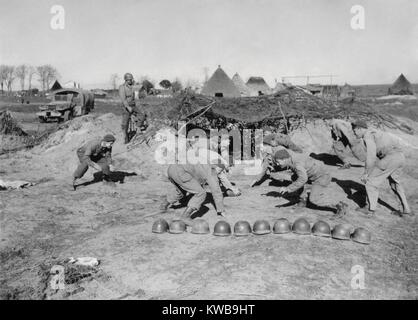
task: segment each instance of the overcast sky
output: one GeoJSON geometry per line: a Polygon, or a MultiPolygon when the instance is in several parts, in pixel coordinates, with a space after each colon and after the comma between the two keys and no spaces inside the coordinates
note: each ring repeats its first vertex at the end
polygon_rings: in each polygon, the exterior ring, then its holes
{"type": "MultiPolygon", "coordinates": [[[[189,78],[203,80],[205,67],[209,68],[209,75],[220,64],[231,78],[236,71],[246,80],[250,75],[263,76],[269,84],[273,86],[275,77],[280,81],[282,76],[313,74],[337,74],[336,83],[367,84],[392,83],[401,72],[412,82],[418,82],[418,0],[339,0],[160,0],[0,0],[0,64],[52,64],[60,71],[62,81],[76,80],[86,87],[109,85],[110,74],[131,71],[135,77],[147,75],[156,80],[165,78],[172,79],[177,76],[184,80],[189,78]],[[351,7],[357,3],[365,7],[365,30],[353,30],[349,24],[352,17],[351,7]],[[65,8],[65,30],[54,30],[50,27],[51,7],[57,4],[65,8]]],[[[311,82],[328,82],[328,79],[312,79],[311,82]]]]}

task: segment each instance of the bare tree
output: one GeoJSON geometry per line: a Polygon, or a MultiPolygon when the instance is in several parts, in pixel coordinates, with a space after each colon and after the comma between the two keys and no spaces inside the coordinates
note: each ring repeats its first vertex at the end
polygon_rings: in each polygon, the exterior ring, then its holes
{"type": "Polygon", "coordinates": [[[39,78],[39,80],[42,86],[42,90],[45,91],[45,90],[49,90],[52,80],[57,78],[59,77],[59,73],[58,72],[53,66],[49,65],[44,65],[36,67],[39,78]]]}
{"type": "Polygon", "coordinates": [[[21,89],[23,92],[25,83],[26,76],[28,72],[28,67],[24,64],[23,64],[16,67],[15,72],[16,77],[20,80],[21,89]]]}
{"type": "Polygon", "coordinates": [[[110,79],[111,84],[113,89],[116,90],[118,86],[118,84],[119,76],[116,74],[111,74],[110,79]]]}
{"type": "Polygon", "coordinates": [[[12,91],[12,84],[15,78],[15,68],[14,66],[2,65],[0,67],[0,75],[2,87],[2,92],[3,90],[3,84],[5,84],[7,89],[9,93],[12,91]]]}
{"type": "Polygon", "coordinates": [[[27,67],[28,71],[28,89],[29,91],[33,88],[31,87],[33,75],[36,73],[36,69],[32,66],[30,65],[27,67]]]}
{"type": "Polygon", "coordinates": [[[6,74],[7,76],[7,67],[9,66],[4,65],[0,65],[0,75],[1,91],[3,95],[4,90],[2,89],[4,89],[4,85],[7,77],[6,74]]]}

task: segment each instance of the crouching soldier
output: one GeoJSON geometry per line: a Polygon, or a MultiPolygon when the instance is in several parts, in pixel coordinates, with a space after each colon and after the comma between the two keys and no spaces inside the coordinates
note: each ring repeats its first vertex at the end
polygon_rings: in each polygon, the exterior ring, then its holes
{"type": "Polygon", "coordinates": [[[160,207],[161,213],[167,210],[169,206],[184,198],[187,193],[194,194],[188,203],[187,207],[181,216],[181,218],[187,225],[191,225],[192,221],[191,216],[200,209],[206,198],[206,192],[203,185],[208,185],[212,194],[217,212],[220,215],[225,216],[225,211],[223,202],[223,198],[215,166],[207,164],[173,164],[168,167],[168,177],[172,185],[172,188],[167,195],[160,207]]]}
{"type": "Polygon", "coordinates": [[[354,134],[351,123],[338,119],[333,119],[330,124],[331,128],[331,133],[333,140],[333,149],[338,158],[343,162],[341,169],[348,169],[352,166],[347,157],[347,151],[351,151],[355,158],[356,158],[362,162],[365,162],[366,158],[366,152],[365,147],[361,139],[357,138],[354,134]]]}
{"type": "Polygon", "coordinates": [[[295,144],[288,135],[278,133],[276,134],[269,134],[264,137],[263,142],[263,147],[264,153],[261,173],[254,179],[250,185],[251,188],[263,181],[265,177],[270,175],[270,173],[275,171],[275,166],[272,158],[274,154],[278,147],[283,147],[291,150],[298,153],[302,153],[304,151],[300,147],[295,144]]]}
{"type": "Polygon", "coordinates": [[[102,172],[103,176],[103,180],[105,184],[113,186],[114,182],[110,178],[110,165],[112,160],[111,155],[112,147],[116,139],[113,135],[109,134],[101,138],[93,140],[88,142],[77,150],[77,155],[79,159],[80,163],[77,168],[73,175],[73,181],[72,186],[73,190],[76,190],[76,180],[82,178],[87,171],[89,166],[97,170],[102,172]]]}
{"type": "Polygon", "coordinates": [[[301,161],[295,159],[284,149],[283,149],[276,152],[273,157],[274,163],[283,169],[287,169],[292,171],[296,180],[286,187],[280,187],[278,191],[286,198],[295,199],[295,198],[302,202],[300,205],[306,204],[306,201],[300,198],[304,190],[305,183],[306,185],[309,180],[312,185],[311,191],[309,197],[309,202],[317,207],[330,209],[336,213],[336,218],[345,215],[348,205],[342,201],[336,201],[332,199],[333,188],[331,185],[331,176],[326,170],[324,164],[321,162],[311,158],[301,161]]]}
{"type": "Polygon", "coordinates": [[[408,214],[413,215],[407,201],[404,189],[400,183],[400,178],[405,161],[405,157],[402,149],[398,141],[393,137],[387,133],[376,129],[369,129],[366,122],[359,120],[352,124],[356,137],[363,139],[366,149],[366,159],[365,170],[361,180],[365,185],[369,207],[356,209],[366,214],[374,214],[378,204],[379,188],[386,179],[391,188],[399,200],[402,207],[400,211],[391,212],[399,215],[408,214]]]}

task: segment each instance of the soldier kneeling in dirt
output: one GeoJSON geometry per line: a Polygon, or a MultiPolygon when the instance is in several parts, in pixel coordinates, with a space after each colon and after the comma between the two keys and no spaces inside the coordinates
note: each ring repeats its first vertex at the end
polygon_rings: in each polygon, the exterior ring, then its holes
{"type": "Polygon", "coordinates": [[[102,138],[93,140],[88,142],[77,150],[77,155],[80,161],[80,163],[77,168],[73,175],[73,179],[72,186],[73,190],[76,190],[76,180],[82,178],[87,171],[89,166],[97,170],[102,172],[103,176],[103,180],[106,185],[114,186],[114,182],[110,178],[110,165],[112,160],[111,155],[112,147],[116,139],[113,135],[109,134],[102,138]]]}
{"type": "Polygon", "coordinates": [[[366,152],[365,147],[362,141],[355,136],[352,127],[351,123],[338,119],[333,119],[330,124],[331,128],[331,133],[333,140],[333,149],[338,158],[344,163],[340,169],[349,169],[351,166],[346,154],[347,149],[351,151],[351,152],[356,158],[362,162],[365,162],[366,158],[366,152]]]}
{"type": "Polygon", "coordinates": [[[206,198],[207,193],[203,186],[207,184],[209,187],[213,197],[218,215],[226,216],[223,201],[223,197],[216,170],[216,165],[204,164],[173,164],[168,167],[168,178],[172,184],[172,188],[167,195],[160,207],[161,212],[165,212],[168,208],[170,206],[184,198],[188,192],[193,195],[188,203],[187,207],[181,216],[181,219],[188,225],[192,224],[191,216],[200,209],[206,198]]]}
{"type": "Polygon", "coordinates": [[[348,205],[342,201],[338,202],[332,199],[330,194],[332,193],[333,189],[331,182],[332,179],[330,175],[327,171],[323,163],[309,157],[305,160],[301,161],[295,159],[289,154],[287,150],[283,149],[276,152],[273,157],[274,163],[282,169],[290,170],[296,178],[291,184],[285,187],[279,187],[278,192],[285,198],[287,198],[291,201],[299,201],[298,206],[306,206],[306,200],[302,198],[305,184],[310,181],[312,185],[311,191],[309,197],[309,202],[315,206],[321,208],[328,208],[335,212],[337,217],[345,216],[348,205]]]}

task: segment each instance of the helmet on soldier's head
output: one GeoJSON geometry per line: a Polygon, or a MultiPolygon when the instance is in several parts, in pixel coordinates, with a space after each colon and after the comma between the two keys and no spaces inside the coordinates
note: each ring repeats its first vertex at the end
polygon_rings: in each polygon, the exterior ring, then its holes
{"type": "Polygon", "coordinates": [[[179,220],[173,220],[170,225],[169,228],[169,232],[173,234],[177,234],[184,233],[186,230],[186,226],[184,222],[185,221],[179,220]]]}
{"type": "Polygon", "coordinates": [[[313,225],[312,230],[313,235],[317,236],[330,237],[331,235],[331,229],[328,223],[320,220],[313,225]]]}
{"type": "Polygon", "coordinates": [[[130,73],[125,73],[124,75],[124,79],[125,81],[129,79],[133,80],[133,75],[130,73]]]}
{"type": "Polygon", "coordinates": [[[192,227],[192,231],[190,231],[194,234],[207,234],[210,232],[209,225],[207,221],[203,219],[194,219],[193,222],[192,227]]]}
{"type": "Polygon", "coordinates": [[[158,219],[153,223],[152,230],[153,233],[164,233],[168,231],[169,227],[169,226],[166,220],[162,219],[158,219]]]}
{"type": "Polygon", "coordinates": [[[332,238],[342,240],[348,240],[350,239],[351,231],[351,226],[346,224],[338,224],[340,225],[336,225],[332,231],[332,238]]]}
{"type": "Polygon", "coordinates": [[[304,235],[311,234],[311,230],[309,222],[304,218],[299,218],[293,223],[292,227],[292,231],[297,234],[304,235]]]}
{"type": "Polygon", "coordinates": [[[289,233],[291,230],[290,222],[286,219],[285,218],[281,218],[277,220],[276,220],[273,227],[273,232],[276,234],[282,234],[289,233]]]}
{"type": "Polygon", "coordinates": [[[231,235],[231,228],[228,222],[224,221],[220,220],[222,221],[219,221],[215,224],[214,229],[213,235],[218,236],[227,236],[231,235]]]}
{"type": "Polygon", "coordinates": [[[248,221],[239,221],[235,223],[234,228],[234,235],[237,236],[246,236],[250,234],[251,234],[251,227],[248,221]]]}
{"type": "Polygon", "coordinates": [[[258,220],[254,223],[253,228],[253,233],[257,235],[260,235],[269,234],[271,231],[270,225],[268,221],[264,220],[258,220]]]}
{"type": "Polygon", "coordinates": [[[359,243],[366,244],[370,244],[371,242],[371,233],[367,230],[364,228],[358,227],[360,228],[355,229],[355,230],[351,236],[352,240],[359,243]]]}

